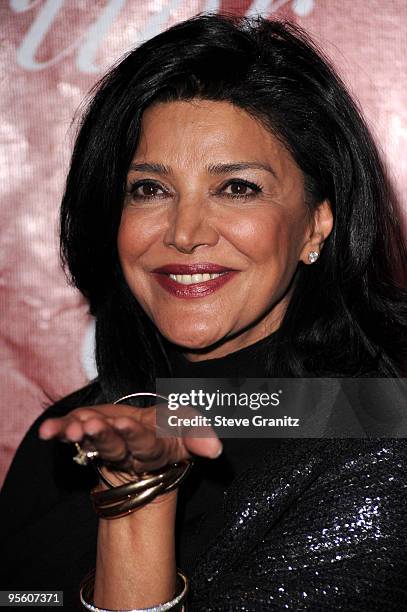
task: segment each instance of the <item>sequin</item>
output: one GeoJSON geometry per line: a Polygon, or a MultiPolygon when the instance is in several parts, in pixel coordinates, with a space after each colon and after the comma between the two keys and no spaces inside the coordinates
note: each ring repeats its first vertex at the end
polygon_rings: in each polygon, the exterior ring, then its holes
{"type": "Polygon", "coordinates": [[[407,583],[406,578],[407,556],[407,504],[405,490],[407,483],[407,440],[290,440],[279,452],[284,455],[277,466],[265,453],[262,464],[250,467],[233,482],[225,497],[225,525],[198,560],[191,578],[190,608],[193,612],[287,610],[399,611],[407,609],[407,583]]]}

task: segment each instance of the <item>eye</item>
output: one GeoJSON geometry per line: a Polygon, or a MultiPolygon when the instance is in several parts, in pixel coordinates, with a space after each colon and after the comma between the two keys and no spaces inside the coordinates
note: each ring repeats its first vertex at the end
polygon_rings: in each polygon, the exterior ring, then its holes
{"type": "Polygon", "coordinates": [[[126,192],[134,200],[147,200],[166,197],[169,193],[160,184],[155,181],[151,180],[147,180],[139,180],[132,183],[130,185],[126,192]]]}
{"type": "Polygon", "coordinates": [[[239,198],[243,199],[246,198],[254,197],[263,190],[260,185],[241,179],[233,179],[224,184],[221,189],[221,195],[233,198],[239,198]]]}

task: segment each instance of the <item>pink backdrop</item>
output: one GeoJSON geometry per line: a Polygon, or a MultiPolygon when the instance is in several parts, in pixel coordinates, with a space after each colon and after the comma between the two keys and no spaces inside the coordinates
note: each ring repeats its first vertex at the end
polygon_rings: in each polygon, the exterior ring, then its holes
{"type": "Polygon", "coordinates": [[[127,50],[165,28],[200,11],[226,11],[283,15],[297,21],[311,33],[332,59],[362,107],[387,160],[400,197],[407,187],[407,110],[405,106],[407,75],[407,2],[403,0],[135,0],[0,0],[1,56],[0,135],[4,145],[0,154],[1,236],[1,316],[0,320],[2,389],[0,436],[0,484],[3,480],[16,448],[30,424],[49,402],[81,386],[94,375],[92,322],[87,314],[87,307],[80,295],[67,285],[58,263],[57,228],[58,209],[74,133],[71,121],[86,93],[107,67],[127,50]]]}

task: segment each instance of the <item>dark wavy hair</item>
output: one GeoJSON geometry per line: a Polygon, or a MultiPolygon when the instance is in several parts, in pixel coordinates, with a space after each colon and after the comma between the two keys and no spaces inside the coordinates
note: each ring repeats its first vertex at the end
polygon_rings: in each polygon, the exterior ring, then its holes
{"type": "Polygon", "coordinates": [[[61,210],[61,256],[73,283],[89,301],[90,311],[96,318],[96,349],[98,372],[108,399],[133,388],[153,389],[156,376],[170,375],[168,344],[139,305],[126,284],[120,268],[116,244],[128,169],[137,147],[143,110],[156,101],[203,99],[230,102],[253,116],[283,142],[304,174],[306,203],[312,211],[326,197],[330,202],[334,217],[334,228],[324,245],[320,259],[310,267],[299,262],[294,291],[267,365],[270,376],[362,376],[371,373],[381,376],[401,376],[406,362],[406,291],[401,288],[406,276],[406,250],[400,227],[399,213],[380,156],[358,108],[326,58],[299,26],[279,21],[223,15],[204,14],[175,25],[128,53],[97,85],[82,120],[75,145],[61,210]]]}

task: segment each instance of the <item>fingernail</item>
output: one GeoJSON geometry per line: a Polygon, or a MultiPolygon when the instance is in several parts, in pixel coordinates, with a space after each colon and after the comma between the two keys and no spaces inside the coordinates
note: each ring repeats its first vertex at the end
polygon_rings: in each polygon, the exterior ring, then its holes
{"type": "Polygon", "coordinates": [[[89,426],[85,428],[85,434],[92,437],[96,437],[97,436],[99,432],[97,427],[89,427],[89,426]]]}
{"type": "Polygon", "coordinates": [[[67,438],[72,442],[77,442],[81,441],[83,436],[82,432],[78,433],[71,433],[67,434],[67,438]]]}
{"type": "Polygon", "coordinates": [[[223,447],[221,444],[210,456],[210,458],[215,459],[219,457],[222,453],[223,451],[223,447]]]}

